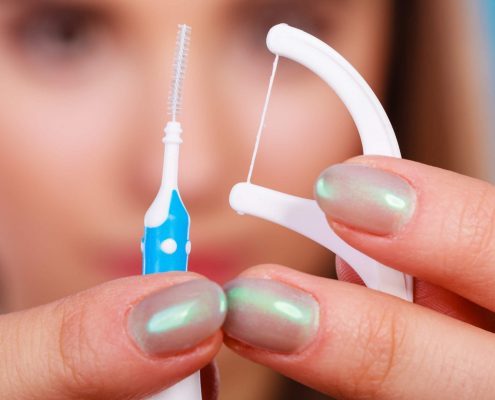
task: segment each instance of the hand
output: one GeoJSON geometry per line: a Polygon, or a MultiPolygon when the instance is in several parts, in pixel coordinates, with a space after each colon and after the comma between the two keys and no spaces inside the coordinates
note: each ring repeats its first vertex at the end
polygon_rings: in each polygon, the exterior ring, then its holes
{"type": "MultiPolygon", "coordinates": [[[[335,232],[352,246],[384,264],[416,277],[416,305],[354,284],[316,277],[277,266],[254,267],[226,286],[229,309],[224,329],[227,335],[226,343],[238,353],[326,394],[339,398],[360,399],[492,399],[495,392],[495,342],[493,313],[495,307],[495,189],[489,184],[446,171],[404,160],[374,157],[361,157],[328,169],[317,182],[317,198],[335,232]]],[[[345,263],[338,262],[340,275],[355,282],[359,280],[345,263]]]]}
{"type": "MultiPolygon", "coordinates": [[[[171,274],[129,278],[110,283],[45,306],[0,317],[0,397],[7,399],[142,399],[177,382],[210,363],[221,346],[222,335],[219,329],[224,319],[224,294],[219,286],[192,274],[169,273],[171,274]],[[183,310],[181,319],[177,317],[176,310],[183,310]],[[175,313],[172,322],[166,316],[175,313]]],[[[205,399],[211,399],[212,392],[205,394],[205,399]]]]}

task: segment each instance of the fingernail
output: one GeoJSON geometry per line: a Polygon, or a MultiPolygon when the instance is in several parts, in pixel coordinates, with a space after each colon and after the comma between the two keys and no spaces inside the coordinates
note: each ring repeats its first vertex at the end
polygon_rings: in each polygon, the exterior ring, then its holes
{"type": "Polygon", "coordinates": [[[315,189],[315,195],[318,203],[324,212],[334,221],[355,229],[378,235],[388,235],[400,231],[410,220],[415,210],[416,202],[416,193],[406,180],[396,175],[382,170],[361,165],[349,164],[340,164],[331,167],[324,171],[317,181],[315,189]]]}
{"type": "Polygon", "coordinates": [[[275,352],[286,353],[292,353],[307,346],[317,335],[319,320],[319,303],[308,293],[277,281],[261,279],[238,278],[225,286],[228,308],[227,317],[223,328],[225,333],[235,339],[251,346],[275,352]]]}
{"type": "Polygon", "coordinates": [[[131,310],[128,320],[128,331],[139,347],[146,353],[152,355],[168,355],[192,348],[215,333],[221,326],[225,318],[226,310],[226,300],[222,288],[210,281],[202,279],[197,279],[173,286],[154,293],[143,300],[131,310]]]}

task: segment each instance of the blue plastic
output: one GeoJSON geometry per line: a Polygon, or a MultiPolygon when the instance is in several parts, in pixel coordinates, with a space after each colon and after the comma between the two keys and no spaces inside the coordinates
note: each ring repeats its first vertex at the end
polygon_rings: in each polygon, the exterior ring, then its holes
{"type": "Polygon", "coordinates": [[[190,248],[190,239],[189,235],[190,227],[190,218],[177,190],[173,190],[171,194],[170,208],[167,220],[161,226],[154,228],[145,227],[145,230],[142,244],[143,254],[143,274],[150,274],[177,271],[187,271],[188,259],[190,248]],[[175,251],[168,246],[168,253],[164,250],[167,246],[163,245],[166,240],[170,240],[175,241],[177,247],[175,251]]]}

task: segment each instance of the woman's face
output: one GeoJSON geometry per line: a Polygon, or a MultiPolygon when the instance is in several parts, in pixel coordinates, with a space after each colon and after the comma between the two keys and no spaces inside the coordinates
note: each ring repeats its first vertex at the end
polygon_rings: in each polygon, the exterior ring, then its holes
{"type": "MultiPolygon", "coordinates": [[[[143,216],[158,190],[163,152],[161,138],[166,119],[167,101],[177,23],[188,23],[193,29],[189,62],[184,91],[183,113],[184,143],[181,150],[180,191],[192,218],[192,243],[191,268],[223,282],[254,263],[279,262],[305,271],[323,274],[331,268],[331,254],[307,240],[274,225],[248,217],[240,217],[228,207],[228,194],[233,184],[245,180],[273,59],[264,42],[269,27],[283,21],[318,35],[347,57],[380,95],[384,90],[390,31],[391,0],[139,0],[0,0],[0,241],[1,290],[11,308],[21,308],[48,301],[115,277],[141,273],[139,242],[143,228],[143,216]]],[[[253,182],[294,194],[311,197],[314,179],[323,168],[360,152],[360,142],[347,111],[330,89],[301,67],[283,59],[277,78],[253,182]]]]}

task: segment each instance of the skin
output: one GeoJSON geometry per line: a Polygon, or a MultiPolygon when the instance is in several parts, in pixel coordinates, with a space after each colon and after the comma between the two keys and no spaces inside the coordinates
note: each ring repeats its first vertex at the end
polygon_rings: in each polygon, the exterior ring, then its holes
{"type": "Polygon", "coordinates": [[[340,262],[339,273],[341,279],[354,284],[320,278],[275,265],[260,266],[244,272],[243,278],[273,280],[305,291],[318,300],[321,308],[319,332],[310,345],[289,355],[259,350],[228,337],[227,344],[243,356],[270,367],[324,393],[338,398],[367,399],[451,398],[476,399],[489,399],[493,397],[494,316],[493,263],[494,234],[491,215],[495,204],[495,188],[490,184],[447,171],[409,161],[385,158],[362,157],[350,161],[395,174],[407,180],[418,194],[418,201],[413,218],[403,229],[385,236],[354,229],[329,217],[329,222],[342,239],[380,262],[417,277],[415,295],[416,304],[408,303],[390,296],[363,288],[359,279],[345,263],[340,262]]]}
{"type": "MultiPolygon", "coordinates": [[[[240,219],[226,204],[231,185],[245,178],[272,60],[263,43],[267,29],[281,19],[310,31],[332,44],[359,70],[379,95],[385,94],[391,32],[391,1],[385,0],[311,1],[311,7],[294,2],[232,0],[188,1],[129,0],[23,1],[0,0],[0,70],[3,76],[0,103],[0,267],[3,309],[14,312],[0,318],[0,388],[7,398],[136,398],[164,388],[207,364],[217,354],[222,338],[220,330],[191,350],[158,359],[138,352],[123,327],[129,307],[157,290],[197,277],[189,274],[129,278],[103,283],[140,272],[139,242],[143,217],[158,188],[162,164],[161,132],[165,122],[166,94],[175,38],[174,25],[186,21],[194,30],[181,117],[186,139],[181,152],[181,193],[193,219],[191,269],[223,283],[248,267],[269,260],[315,275],[327,275],[331,259],[326,251],[292,233],[254,219],[240,219]],[[80,332],[69,342],[52,332],[80,332]],[[47,374],[43,359],[53,360],[47,374]],[[112,346],[108,346],[108,331],[112,332],[112,346]],[[114,380],[117,366],[121,380],[114,380]]],[[[361,147],[351,120],[338,98],[316,78],[297,66],[282,63],[270,109],[267,133],[264,138],[254,176],[256,183],[311,198],[314,181],[323,168],[359,153],[361,147]]],[[[370,304],[369,319],[380,318],[374,311],[385,304],[415,318],[440,319],[438,330],[448,317],[419,312],[415,307],[359,288],[289,270],[270,267],[247,272],[292,282],[315,294],[330,311],[355,293],[370,304]]],[[[310,385],[323,392],[350,395],[344,379],[334,379],[334,366],[318,363],[300,363],[301,356],[280,356],[255,352],[228,339],[231,346],[242,355],[310,385]],[[313,364],[319,373],[307,369],[313,364]]],[[[274,390],[270,371],[247,363],[229,353],[219,358],[224,375],[223,397],[260,398],[274,390]],[[232,373],[240,369],[247,372],[240,377],[232,373]]],[[[435,262],[414,267],[395,259],[393,264],[446,289],[429,291],[433,294],[457,292],[432,272],[435,262]]],[[[385,254],[364,239],[355,244],[379,259],[385,254]]],[[[328,346],[324,338],[313,347],[306,360],[318,357],[318,346],[328,346]]],[[[341,365],[350,355],[344,352],[332,354],[335,365],[341,365]]],[[[454,186],[469,192],[471,181],[455,180],[454,186]]],[[[467,318],[478,309],[469,304],[459,317],[467,318]]],[[[362,393],[373,390],[373,382],[362,380],[362,393]]],[[[337,230],[346,240],[357,239],[344,230],[337,230]]],[[[474,301],[469,286],[460,294],[474,301]]],[[[480,331],[470,327],[474,344],[480,331]]],[[[421,235],[421,226],[405,243],[421,235]]],[[[481,341],[471,351],[479,352],[485,342],[481,341]]],[[[454,309],[449,299],[443,311],[454,309]]],[[[425,175],[434,178],[435,173],[426,168],[425,175]]],[[[361,309],[340,310],[357,314],[361,309]]],[[[458,236],[461,250],[464,237],[458,236]]]]}

